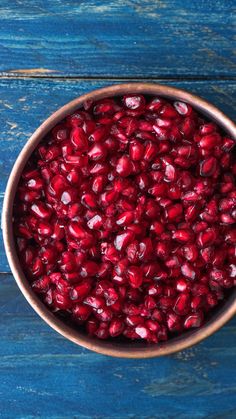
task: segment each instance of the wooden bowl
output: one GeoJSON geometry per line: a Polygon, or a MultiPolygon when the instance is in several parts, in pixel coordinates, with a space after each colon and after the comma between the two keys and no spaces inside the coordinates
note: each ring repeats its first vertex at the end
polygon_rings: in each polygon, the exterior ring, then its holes
{"type": "Polygon", "coordinates": [[[64,106],[58,110],[52,115],[35,131],[26,144],[19,155],[15,163],[9,178],[6,190],[2,215],[2,225],[5,248],[9,264],[16,281],[18,285],[28,302],[39,315],[54,329],[68,339],[77,344],[99,353],[117,357],[136,358],[147,358],[170,354],[187,348],[201,341],[209,336],[220,328],[236,313],[236,290],[233,291],[229,297],[215,312],[205,325],[199,329],[190,331],[168,341],[158,344],[150,344],[138,342],[122,342],[102,341],[88,336],[68,325],[54,315],[39,299],[32,290],[23,272],[17,255],[13,233],[12,216],[13,204],[16,190],[21,173],[25,165],[31,154],[37,145],[54,126],[66,116],[73,112],[83,104],[85,100],[91,99],[96,100],[106,97],[110,97],[117,96],[129,93],[138,93],[155,95],[177,100],[184,101],[190,104],[197,110],[208,118],[214,121],[230,136],[236,140],[236,125],[216,107],[199,97],[180,89],[162,85],[142,83],[129,83],[125,84],[112,86],[93,91],[74,100],[64,106]]]}

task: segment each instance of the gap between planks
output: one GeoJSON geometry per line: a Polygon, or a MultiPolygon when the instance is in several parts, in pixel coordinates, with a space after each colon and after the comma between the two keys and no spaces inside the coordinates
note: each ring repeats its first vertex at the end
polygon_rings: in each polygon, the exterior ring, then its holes
{"type": "Polygon", "coordinates": [[[57,81],[74,80],[82,81],[91,80],[98,80],[127,81],[135,81],[139,80],[144,81],[155,81],[159,80],[180,81],[189,81],[193,82],[204,81],[236,81],[236,76],[214,75],[210,76],[198,75],[200,76],[192,75],[185,75],[167,76],[159,74],[160,75],[146,77],[141,75],[135,77],[125,76],[127,77],[113,76],[100,76],[102,75],[88,76],[52,75],[50,72],[45,72],[45,74],[37,73],[38,71],[26,73],[30,70],[25,70],[25,73],[22,71],[18,73],[15,69],[12,73],[2,72],[0,74],[0,80],[3,79],[49,79],[57,81]]]}

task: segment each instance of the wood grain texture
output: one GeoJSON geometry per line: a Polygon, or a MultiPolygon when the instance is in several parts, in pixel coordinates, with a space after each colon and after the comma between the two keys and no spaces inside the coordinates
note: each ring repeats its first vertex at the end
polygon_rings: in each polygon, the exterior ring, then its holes
{"type": "Polygon", "coordinates": [[[114,77],[143,77],[148,78],[181,76],[188,77],[222,76],[231,77],[236,75],[234,42],[235,28],[234,0],[203,1],[161,0],[116,0],[112,1],[100,0],[81,1],[73,0],[62,1],[58,0],[26,0],[22,1],[12,0],[1,0],[0,11],[0,39],[1,51],[0,70],[3,75],[46,77],[53,76],[114,77]]]}
{"type": "MultiPolygon", "coordinates": [[[[185,2],[181,0],[65,0],[0,0],[0,120],[1,128],[0,151],[0,211],[7,178],[16,157],[31,134],[44,119],[59,107],[79,95],[93,89],[128,79],[156,80],[192,91],[211,101],[231,117],[235,119],[235,27],[234,0],[202,0],[185,2]]],[[[7,419],[174,419],[193,419],[197,418],[224,419],[236,419],[236,318],[217,333],[199,345],[176,355],[159,359],[141,360],[113,359],[95,354],[68,342],[44,323],[33,311],[19,291],[12,276],[8,274],[0,274],[0,418],[7,419]]],[[[9,271],[0,235],[0,272],[9,271]]]]}
{"type": "MultiPolygon", "coordinates": [[[[67,102],[80,95],[93,89],[114,83],[114,81],[92,80],[77,80],[29,79],[24,80],[18,79],[0,79],[0,110],[1,138],[0,149],[1,153],[0,158],[0,209],[8,176],[16,158],[25,143],[32,133],[39,125],[42,121],[58,108],[67,102]]],[[[231,81],[173,81],[169,80],[168,84],[184,88],[197,94],[207,99],[213,103],[226,113],[229,117],[234,118],[236,113],[235,110],[236,97],[235,84],[231,81]]],[[[1,239],[0,244],[0,271],[9,272],[9,269],[1,239]]],[[[164,84],[166,81],[158,81],[164,84]]]]}
{"type": "Polygon", "coordinates": [[[158,359],[142,360],[129,360],[113,359],[90,352],[67,341],[46,325],[33,311],[20,293],[11,275],[0,275],[1,292],[0,297],[0,333],[1,337],[0,354],[1,359],[0,368],[0,417],[5,418],[82,419],[94,418],[99,419],[123,419],[210,418],[236,418],[236,378],[235,374],[236,364],[236,320],[232,321],[221,330],[201,344],[176,355],[158,359]]]}

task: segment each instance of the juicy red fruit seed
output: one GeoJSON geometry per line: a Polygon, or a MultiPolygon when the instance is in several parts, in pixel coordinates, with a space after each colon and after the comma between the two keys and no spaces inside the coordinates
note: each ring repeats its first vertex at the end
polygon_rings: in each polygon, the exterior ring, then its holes
{"type": "Polygon", "coordinates": [[[234,140],[225,136],[215,123],[207,121],[187,103],[129,93],[122,97],[102,99],[96,102],[89,100],[78,110],[54,127],[36,149],[26,166],[21,177],[14,204],[14,232],[21,264],[33,290],[56,315],[68,318],[75,328],[84,328],[90,336],[102,339],[140,339],[156,344],[188,329],[200,327],[208,318],[210,312],[236,284],[236,196],[234,140]]]}

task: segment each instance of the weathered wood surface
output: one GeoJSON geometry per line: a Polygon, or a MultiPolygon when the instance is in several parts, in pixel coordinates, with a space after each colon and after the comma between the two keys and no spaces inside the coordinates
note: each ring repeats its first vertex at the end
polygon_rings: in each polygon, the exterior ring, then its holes
{"type": "MultiPolygon", "coordinates": [[[[0,204],[1,204],[8,176],[16,158],[24,144],[32,133],[43,120],[59,107],[78,96],[93,89],[113,83],[115,81],[91,80],[74,80],[30,79],[0,79],[0,122],[1,126],[0,159],[0,204]]],[[[173,81],[169,80],[168,84],[184,88],[202,96],[215,104],[233,119],[235,115],[236,93],[234,81],[173,81]]],[[[0,271],[9,272],[8,266],[4,252],[2,241],[0,241],[0,271]]],[[[166,81],[161,80],[160,83],[166,83],[166,81]]]]}
{"type": "Polygon", "coordinates": [[[0,334],[1,338],[0,353],[0,418],[48,418],[59,419],[72,418],[87,419],[91,418],[124,419],[209,418],[225,419],[236,417],[236,356],[236,321],[231,321],[220,331],[199,345],[173,356],[147,360],[129,360],[113,359],[90,352],[67,341],[50,328],[34,313],[18,290],[11,275],[0,275],[1,292],[0,297],[0,334]]]}
{"type": "Polygon", "coordinates": [[[26,0],[22,1],[10,0],[1,0],[0,9],[0,42],[1,50],[0,71],[4,74],[35,76],[67,76],[101,77],[155,77],[235,76],[234,36],[235,30],[234,0],[203,1],[163,0],[115,0],[111,1],[97,0],[84,1],[72,0],[63,1],[59,0],[26,0]]]}
{"type": "MultiPolygon", "coordinates": [[[[235,118],[236,93],[235,88],[235,27],[234,0],[203,1],[161,0],[118,0],[114,1],[96,0],[81,1],[73,0],[1,0],[0,9],[0,210],[8,175],[17,155],[31,134],[44,119],[60,106],[83,93],[99,87],[127,80],[151,80],[181,87],[194,92],[214,103],[231,117],[235,118]]],[[[92,353],[67,341],[51,329],[35,314],[19,291],[11,274],[0,274],[0,418],[7,419],[155,419],[189,419],[200,418],[221,419],[236,418],[236,319],[232,321],[216,334],[197,346],[173,356],[149,360],[127,360],[113,359],[92,353]]],[[[9,271],[0,235],[0,273],[9,271]]]]}

